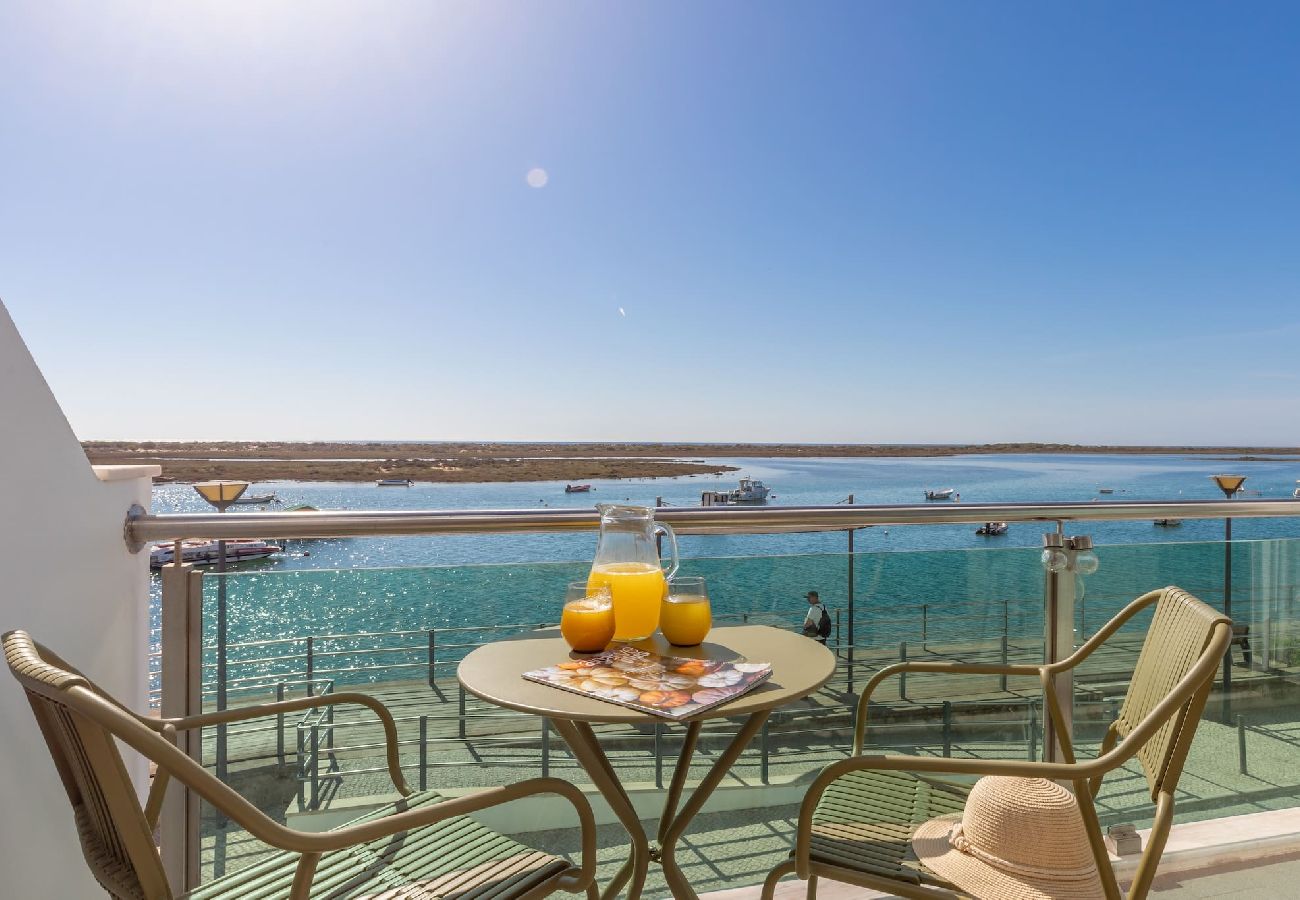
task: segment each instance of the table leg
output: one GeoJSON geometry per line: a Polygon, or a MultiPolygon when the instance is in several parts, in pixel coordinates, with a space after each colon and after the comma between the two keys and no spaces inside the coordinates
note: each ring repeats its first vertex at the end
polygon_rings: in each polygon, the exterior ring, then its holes
{"type": "Polygon", "coordinates": [[[665,801],[656,838],[662,844],[665,839],[668,828],[672,821],[688,774],[691,761],[702,723],[699,719],[689,723],[665,801]]]}
{"type": "MultiPolygon", "coordinates": [[[[661,835],[659,853],[665,879],[674,897],[694,900],[698,897],[675,862],[675,845],[691,821],[752,739],[762,727],[769,715],[769,711],[760,711],[751,715],[693,792],[682,809],[666,827],[661,821],[659,833],[661,835]]],[[[684,778],[685,766],[680,766],[674,774],[673,784],[684,778]]],[[[688,731],[688,745],[694,746],[690,740],[688,731]]]]}
{"type": "Polygon", "coordinates": [[[618,895],[624,883],[629,882],[627,900],[637,900],[644,885],[650,858],[648,840],[630,799],[623,788],[589,724],[556,718],[552,723],[591,778],[627,831],[632,841],[631,857],[602,893],[602,900],[609,900],[618,895]]]}

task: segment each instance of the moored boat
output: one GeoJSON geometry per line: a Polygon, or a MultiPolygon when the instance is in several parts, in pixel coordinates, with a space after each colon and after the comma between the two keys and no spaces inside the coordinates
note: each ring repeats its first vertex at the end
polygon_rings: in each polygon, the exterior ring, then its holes
{"type": "Polygon", "coordinates": [[[1300,499],[1300,480],[1296,480],[1297,487],[1293,490],[1292,497],[1296,499],[1300,499]]]}
{"type": "Polygon", "coordinates": [[[976,530],[976,535],[993,536],[999,536],[1004,535],[1008,532],[1009,526],[1007,522],[985,522],[981,527],[976,530]]]}
{"type": "Polygon", "coordinates": [[[1105,487],[1098,487],[1098,494],[1112,494],[1115,492],[1113,488],[1105,487]]]}
{"type": "Polygon", "coordinates": [[[926,489],[924,493],[926,501],[940,501],[953,499],[955,495],[955,489],[950,488],[935,490],[926,489]]]}
{"type": "Polygon", "coordinates": [[[238,504],[246,504],[251,505],[266,504],[275,502],[279,502],[275,493],[261,495],[248,495],[242,496],[234,500],[233,503],[238,504]]]}
{"type": "Polygon", "coordinates": [[[388,478],[386,479],[381,479],[377,481],[377,486],[386,487],[398,486],[405,487],[413,486],[414,482],[412,480],[403,478],[388,478]]]}
{"type": "Polygon", "coordinates": [[[760,480],[748,478],[741,478],[738,487],[729,491],[704,491],[701,495],[701,505],[705,506],[744,503],[750,503],[754,504],[765,503],[771,494],[770,489],[760,480]]]}
{"type": "Polygon", "coordinates": [[[1182,525],[1182,520],[1173,518],[1153,519],[1153,525],[1160,527],[1176,527],[1182,525]]]}
{"type": "Polygon", "coordinates": [[[591,484],[566,484],[565,489],[565,493],[583,493],[590,492],[592,488],[591,484]]]}
{"type": "MultiPolygon", "coordinates": [[[[246,561],[268,557],[282,551],[280,546],[261,540],[240,540],[226,540],[225,559],[226,563],[246,561]]],[[[219,542],[214,540],[187,540],[182,542],[182,562],[199,565],[213,564],[220,561],[220,553],[219,542]]],[[[175,543],[166,543],[155,546],[150,554],[150,567],[157,568],[170,563],[174,560],[175,543]]]]}

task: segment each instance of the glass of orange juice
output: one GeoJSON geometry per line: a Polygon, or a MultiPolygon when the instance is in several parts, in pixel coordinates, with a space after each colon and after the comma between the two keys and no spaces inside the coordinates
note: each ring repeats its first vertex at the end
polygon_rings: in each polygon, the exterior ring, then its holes
{"type": "Polygon", "coordinates": [[[708,634],[712,624],[710,602],[704,578],[693,576],[679,576],[668,584],[668,593],[663,602],[660,617],[660,628],[671,644],[678,646],[694,646],[700,644],[708,634]]]}
{"type": "Polygon", "coordinates": [[[571,648],[578,652],[589,653],[604,650],[614,637],[615,619],[610,589],[605,585],[590,587],[587,582],[574,582],[569,585],[562,613],[560,626],[562,635],[571,648]]]}
{"type": "Polygon", "coordinates": [[[614,641],[642,641],[653,635],[659,624],[660,609],[666,593],[666,583],[663,570],[657,564],[645,562],[616,562],[593,565],[587,584],[588,589],[600,586],[607,586],[612,596],[615,625],[614,641]]]}

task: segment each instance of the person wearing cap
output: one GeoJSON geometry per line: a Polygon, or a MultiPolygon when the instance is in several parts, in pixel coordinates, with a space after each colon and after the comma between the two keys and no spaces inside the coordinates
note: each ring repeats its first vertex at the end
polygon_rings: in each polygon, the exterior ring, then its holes
{"type": "Polygon", "coordinates": [[[802,628],[803,634],[825,645],[830,633],[830,618],[825,606],[821,604],[818,591],[813,590],[808,592],[806,596],[809,606],[802,628]]]}

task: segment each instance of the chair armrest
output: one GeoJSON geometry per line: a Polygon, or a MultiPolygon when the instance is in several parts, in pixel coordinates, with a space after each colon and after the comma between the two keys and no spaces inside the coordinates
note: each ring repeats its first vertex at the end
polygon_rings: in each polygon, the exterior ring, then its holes
{"type": "Polygon", "coordinates": [[[413,793],[401,772],[396,725],[391,713],[382,702],[371,696],[357,692],[341,692],[311,697],[306,697],[179,718],[140,720],[155,730],[161,731],[170,726],[179,731],[246,720],[284,713],[325,706],[349,704],[364,706],[376,714],[381,722],[385,735],[387,766],[395,788],[404,796],[413,793]]]}
{"type": "Polygon", "coordinates": [[[879,684],[892,676],[908,672],[932,674],[978,674],[1044,677],[1045,666],[1020,664],[999,665],[969,664],[941,661],[904,661],[886,666],[873,675],[864,687],[857,704],[853,742],[853,752],[855,756],[861,753],[867,718],[870,698],[879,684]]]}
{"type": "Polygon", "coordinates": [[[960,759],[945,757],[921,757],[901,755],[883,756],[856,756],[828,765],[814,780],[802,802],[796,831],[795,856],[796,871],[801,879],[806,880],[810,877],[810,860],[813,814],[823,794],[832,782],[855,771],[906,771],[980,776],[991,775],[1006,775],[1024,777],[1036,777],[1077,782],[1114,767],[1123,761],[1102,758],[1074,764],[1004,760],[960,759]]]}

